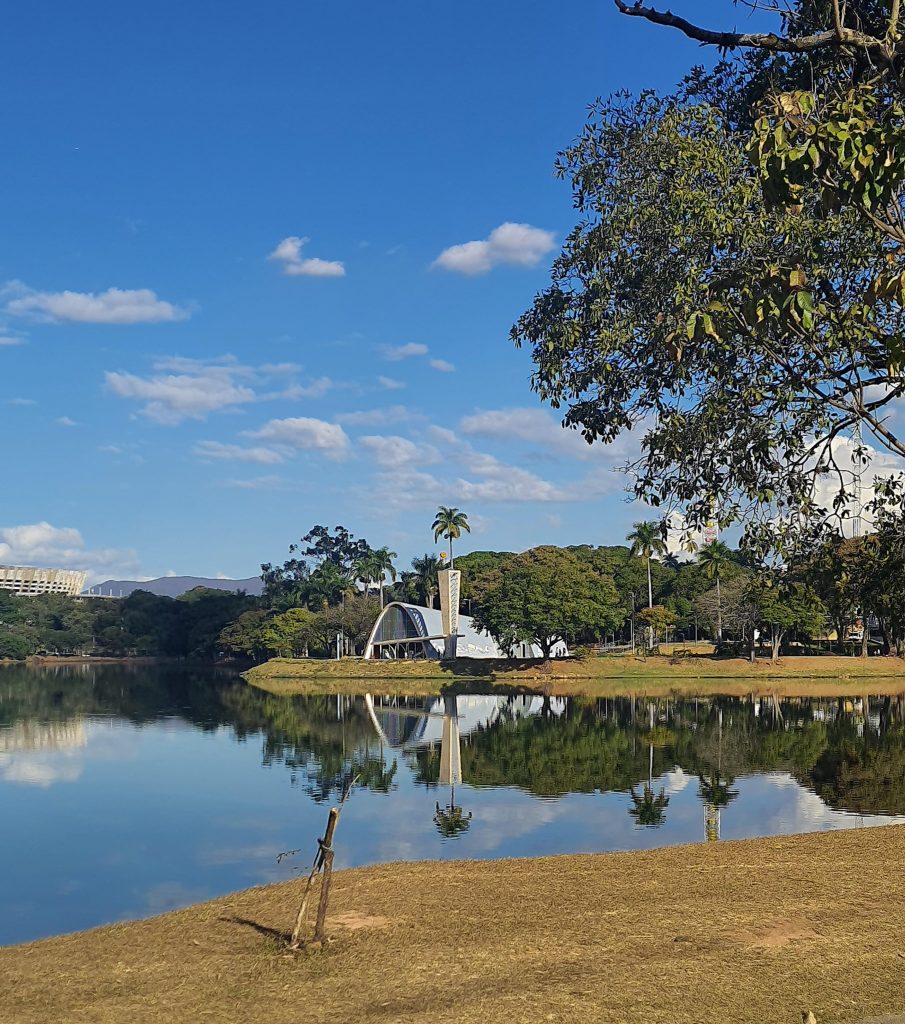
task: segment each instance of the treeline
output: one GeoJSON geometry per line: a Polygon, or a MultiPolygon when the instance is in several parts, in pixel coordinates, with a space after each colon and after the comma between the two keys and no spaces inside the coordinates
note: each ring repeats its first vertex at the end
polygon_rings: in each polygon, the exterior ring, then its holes
{"type": "MultiPolygon", "coordinates": [[[[479,551],[458,557],[454,566],[462,572],[461,607],[506,650],[533,642],[546,657],[560,640],[573,649],[610,640],[652,647],[664,639],[711,638],[728,650],[738,646],[754,656],[757,642],[767,643],[774,659],[792,639],[807,645],[834,635],[839,653],[856,643],[868,654],[873,621],[880,639],[872,650],[905,655],[905,540],[897,530],[879,528],[861,539],[824,538],[795,563],[767,567],[716,541],[697,551],[693,560],[681,562],[666,552],[658,523],[636,523],[628,545],[539,547],[522,553],[479,551]]],[[[160,656],[214,660],[232,658],[259,661],[272,657],[323,657],[361,654],[382,606],[391,600],[436,607],[439,571],[448,563],[429,553],[412,560],[410,569],[398,571],[392,550],[372,547],[343,528],[315,527],[290,549],[285,563],[262,565],[264,591],[261,597],[198,588],[175,600],[137,591],[122,601],[52,596],[17,598],[0,592],[0,658],[19,659],[40,653],[106,656],[160,656]]]]}
{"type": "Polygon", "coordinates": [[[58,595],[18,597],[0,591],[0,659],[21,659],[40,654],[115,657],[150,656],[213,660],[220,652],[219,637],[224,627],[258,604],[256,599],[247,595],[202,588],[197,588],[176,599],[137,590],[125,599],[75,598],[58,595]]]}

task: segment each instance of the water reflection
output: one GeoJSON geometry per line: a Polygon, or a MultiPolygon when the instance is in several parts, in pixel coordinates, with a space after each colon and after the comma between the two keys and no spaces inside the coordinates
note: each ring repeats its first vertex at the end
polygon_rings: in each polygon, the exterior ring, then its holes
{"type": "Polygon", "coordinates": [[[290,868],[275,862],[277,852],[297,847],[323,828],[323,803],[336,800],[353,777],[359,781],[343,816],[337,867],[403,858],[522,855],[629,848],[884,822],[905,814],[905,697],[862,697],[856,700],[728,698],[650,700],[638,697],[594,700],[470,694],[421,699],[386,696],[289,698],[254,690],[233,675],[168,668],[106,666],[76,669],[0,668],[0,808],[9,841],[0,845],[0,943],[151,911],[289,875],[290,868]]]}

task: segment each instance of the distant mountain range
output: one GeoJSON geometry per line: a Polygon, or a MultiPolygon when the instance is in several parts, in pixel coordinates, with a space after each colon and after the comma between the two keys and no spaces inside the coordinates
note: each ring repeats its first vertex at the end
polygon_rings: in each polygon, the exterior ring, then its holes
{"type": "Polygon", "coordinates": [[[262,593],[263,585],[260,576],[246,579],[216,579],[188,576],[166,576],[147,581],[121,580],[109,580],[87,589],[84,593],[90,592],[104,596],[125,597],[137,590],[148,591],[158,596],[177,597],[197,587],[202,587],[227,591],[244,591],[249,594],[257,596],[262,593]]]}

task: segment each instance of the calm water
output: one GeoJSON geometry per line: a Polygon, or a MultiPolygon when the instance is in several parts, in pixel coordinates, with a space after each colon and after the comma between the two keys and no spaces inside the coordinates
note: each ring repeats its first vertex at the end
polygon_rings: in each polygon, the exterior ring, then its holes
{"type": "Polygon", "coordinates": [[[359,778],[336,835],[338,867],[397,859],[483,857],[611,850],[905,821],[905,699],[763,701],[707,700],[552,700],[479,696],[401,701],[386,698],[277,698],[255,690],[232,675],[182,669],[93,667],[42,670],[0,667],[0,944],[152,914],[247,886],[291,877],[309,865],[328,808],[352,774],[359,778]],[[304,853],[277,864],[277,853],[299,847],[304,853]]]}

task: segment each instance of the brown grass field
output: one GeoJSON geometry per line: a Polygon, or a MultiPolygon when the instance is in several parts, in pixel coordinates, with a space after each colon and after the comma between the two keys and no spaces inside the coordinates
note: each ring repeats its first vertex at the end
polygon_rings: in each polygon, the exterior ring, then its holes
{"type": "Polygon", "coordinates": [[[547,662],[458,660],[450,664],[424,661],[368,661],[347,659],[342,661],[274,659],[243,674],[251,684],[277,694],[358,694],[373,692],[425,697],[446,692],[488,691],[541,693],[559,696],[605,697],[633,694],[639,696],[776,695],[780,697],[890,695],[905,693],[905,660],[891,657],[851,658],[825,656],[787,658],[774,665],[767,661],[751,663],[744,659],[682,658],[653,657],[593,658],[547,662]]]}
{"type": "Polygon", "coordinates": [[[227,1022],[242,1024],[396,1024],[533,1024],[537,1022],[647,1024],[795,1024],[809,1008],[820,1024],[859,1022],[905,1010],[905,825],[629,853],[502,861],[394,864],[337,873],[329,925],[332,942],[323,950],[289,954],[281,938],[294,920],[300,882],[253,889],[160,917],[0,950],[0,1020],[5,1024],[101,1024],[227,1022]]]}

